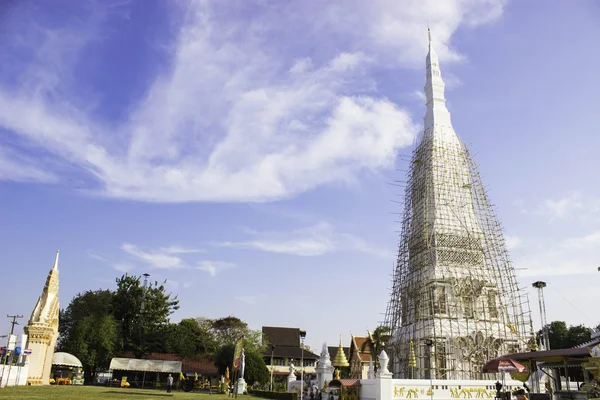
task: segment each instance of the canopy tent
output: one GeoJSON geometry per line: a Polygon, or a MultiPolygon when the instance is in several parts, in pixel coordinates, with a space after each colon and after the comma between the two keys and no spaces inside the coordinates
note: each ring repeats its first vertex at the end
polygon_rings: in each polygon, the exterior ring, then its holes
{"type": "Polygon", "coordinates": [[[154,360],[125,358],[112,358],[109,369],[114,370],[150,372],[175,373],[179,374],[182,370],[182,361],[176,361],[154,360]]]}
{"type": "Polygon", "coordinates": [[[82,363],[78,358],[71,354],[63,352],[56,352],[53,356],[52,365],[63,366],[73,367],[77,367],[82,368],[82,363]]]}

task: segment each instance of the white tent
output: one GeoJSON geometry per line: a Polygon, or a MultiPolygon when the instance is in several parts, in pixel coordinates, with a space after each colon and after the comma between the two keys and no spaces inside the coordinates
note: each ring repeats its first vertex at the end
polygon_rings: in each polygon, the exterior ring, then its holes
{"type": "Polygon", "coordinates": [[[71,354],[63,352],[56,352],[53,356],[52,364],[54,365],[63,366],[78,367],[82,368],[82,363],[78,358],[71,354]]]}
{"type": "Polygon", "coordinates": [[[109,369],[112,370],[135,371],[172,373],[180,373],[182,370],[182,361],[176,361],[152,360],[125,358],[112,358],[109,369]]]}

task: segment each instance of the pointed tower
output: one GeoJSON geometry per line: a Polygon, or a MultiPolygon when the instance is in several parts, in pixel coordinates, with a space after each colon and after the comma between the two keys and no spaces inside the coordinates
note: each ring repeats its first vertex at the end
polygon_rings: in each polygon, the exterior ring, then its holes
{"type": "Polygon", "coordinates": [[[348,367],[349,363],[345,354],[342,343],[342,339],[340,335],[340,340],[336,355],[332,361],[332,366],[340,368],[344,367],[348,367]]]}
{"type": "Polygon", "coordinates": [[[24,330],[28,335],[28,348],[32,350],[32,354],[29,357],[29,365],[28,384],[35,385],[45,385],[49,384],[50,371],[58,334],[59,301],[58,292],[59,279],[58,265],[59,251],[57,251],[55,261],[53,267],[49,273],[42,293],[38,300],[27,325],[24,330]]]}
{"type": "Polygon", "coordinates": [[[475,379],[494,378],[481,374],[481,368],[485,362],[500,355],[525,350],[533,333],[527,300],[518,287],[514,270],[509,258],[500,224],[488,199],[476,167],[467,149],[457,136],[452,126],[450,114],[446,106],[445,89],[438,58],[429,35],[429,52],[426,59],[426,109],[423,132],[417,140],[407,177],[403,219],[397,264],[394,274],[391,297],[386,312],[386,325],[393,329],[389,345],[392,372],[396,378],[410,378],[414,370],[414,378],[455,379],[475,379]],[[411,356],[411,340],[414,344],[414,362],[411,356]]]}

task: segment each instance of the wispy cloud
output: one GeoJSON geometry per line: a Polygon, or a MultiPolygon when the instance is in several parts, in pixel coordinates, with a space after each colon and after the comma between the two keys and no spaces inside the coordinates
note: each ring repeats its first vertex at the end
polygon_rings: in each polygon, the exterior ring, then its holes
{"type": "Polygon", "coordinates": [[[522,240],[520,237],[507,235],[505,238],[507,248],[510,250],[518,248],[522,246],[522,240]]]}
{"type": "Polygon", "coordinates": [[[236,267],[236,264],[220,261],[214,261],[205,260],[198,262],[195,268],[202,271],[206,272],[212,277],[216,276],[220,271],[236,267]]]}
{"type": "Polygon", "coordinates": [[[113,268],[118,271],[125,273],[131,272],[135,267],[133,264],[125,262],[118,262],[114,264],[112,264],[112,266],[113,268]]]}
{"type": "MultiPolygon", "coordinates": [[[[139,247],[130,243],[123,243],[121,249],[125,252],[150,266],[160,269],[194,269],[206,272],[212,277],[224,270],[236,267],[235,264],[223,261],[211,260],[187,261],[182,258],[182,256],[205,251],[203,249],[178,246],[161,247],[155,250],[143,250],[139,247]]],[[[120,263],[122,267],[130,265],[126,263],[120,263]]]]}
{"type": "Polygon", "coordinates": [[[179,246],[168,246],[170,247],[166,247],[160,248],[160,251],[163,252],[171,254],[181,254],[196,253],[203,252],[206,250],[199,248],[187,248],[179,246]]]}
{"type": "Polygon", "coordinates": [[[594,230],[582,236],[564,238],[562,239],[538,239],[537,242],[515,253],[515,264],[526,269],[525,271],[518,274],[521,276],[554,276],[580,274],[598,274],[597,270],[600,265],[600,230],[594,230]]]}
{"type": "Polygon", "coordinates": [[[558,221],[568,219],[575,219],[578,221],[584,221],[597,220],[600,216],[600,199],[587,196],[579,192],[573,192],[558,198],[549,198],[542,201],[533,208],[528,209],[520,202],[522,212],[529,214],[538,215],[547,217],[551,221],[558,221]]]}
{"type": "Polygon", "coordinates": [[[301,256],[318,256],[338,250],[358,251],[384,257],[391,257],[392,253],[370,245],[363,240],[351,234],[336,232],[332,225],[324,221],[315,225],[288,232],[259,232],[247,230],[246,234],[255,237],[251,240],[235,242],[216,242],[211,244],[218,246],[242,249],[250,249],[301,256]]]}
{"type": "Polygon", "coordinates": [[[36,163],[36,161],[22,154],[17,153],[15,150],[8,152],[4,149],[0,148],[0,181],[5,180],[27,182],[58,183],[59,179],[55,174],[49,171],[41,169],[36,163]]]}
{"type": "Polygon", "coordinates": [[[160,250],[154,251],[143,251],[135,245],[128,243],[124,243],[121,247],[122,250],[142,261],[154,267],[164,269],[183,268],[185,265],[184,261],[179,257],[160,250]]]}
{"type": "MultiPolygon", "coordinates": [[[[500,17],[504,3],[450,0],[441,6],[418,0],[403,2],[384,0],[370,2],[358,1],[320,4],[318,13],[304,2],[270,3],[268,9],[254,3],[255,11],[236,20],[237,13],[227,12],[228,2],[186,2],[184,23],[167,53],[173,56],[169,66],[156,75],[145,96],[134,103],[125,122],[104,121],[91,111],[95,97],[111,93],[93,93],[86,98],[70,72],[83,61],[82,52],[91,42],[100,40],[105,21],[127,15],[107,8],[81,14],[76,26],[66,22],[60,31],[41,27],[30,34],[28,19],[9,27],[7,42],[25,35],[32,57],[16,58],[11,65],[22,72],[15,84],[0,84],[0,126],[30,146],[35,146],[86,173],[99,187],[93,193],[111,197],[164,202],[203,201],[265,201],[284,198],[334,182],[351,182],[364,171],[393,167],[396,150],[411,144],[418,127],[407,111],[400,109],[378,93],[372,67],[422,67],[426,46],[425,21],[429,18],[441,56],[446,62],[462,58],[449,44],[450,37],[459,25],[475,26],[500,17]],[[282,29],[318,47],[317,56],[307,57],[307,50],[280,39],[282,29]]],[[[54,181],[57,175],[41,160],[10,159],[11,163],[0,163],[0,179],[54,181]]],[[[166,269],[177,265],[176,258],[150,256],[136,248],[128,249],[166,269]]]]}

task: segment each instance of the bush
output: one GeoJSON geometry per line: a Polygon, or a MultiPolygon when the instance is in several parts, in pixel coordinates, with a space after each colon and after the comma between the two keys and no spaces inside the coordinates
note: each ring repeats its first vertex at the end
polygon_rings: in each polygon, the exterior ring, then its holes
{"type": "Polygon", "coordinates": [[[276,392],[256,390],[248,389],[248,393],[253,396],[260,397],[265,399],[278,400],[297,400],[299,394],[291,392],[276,392]]]}

